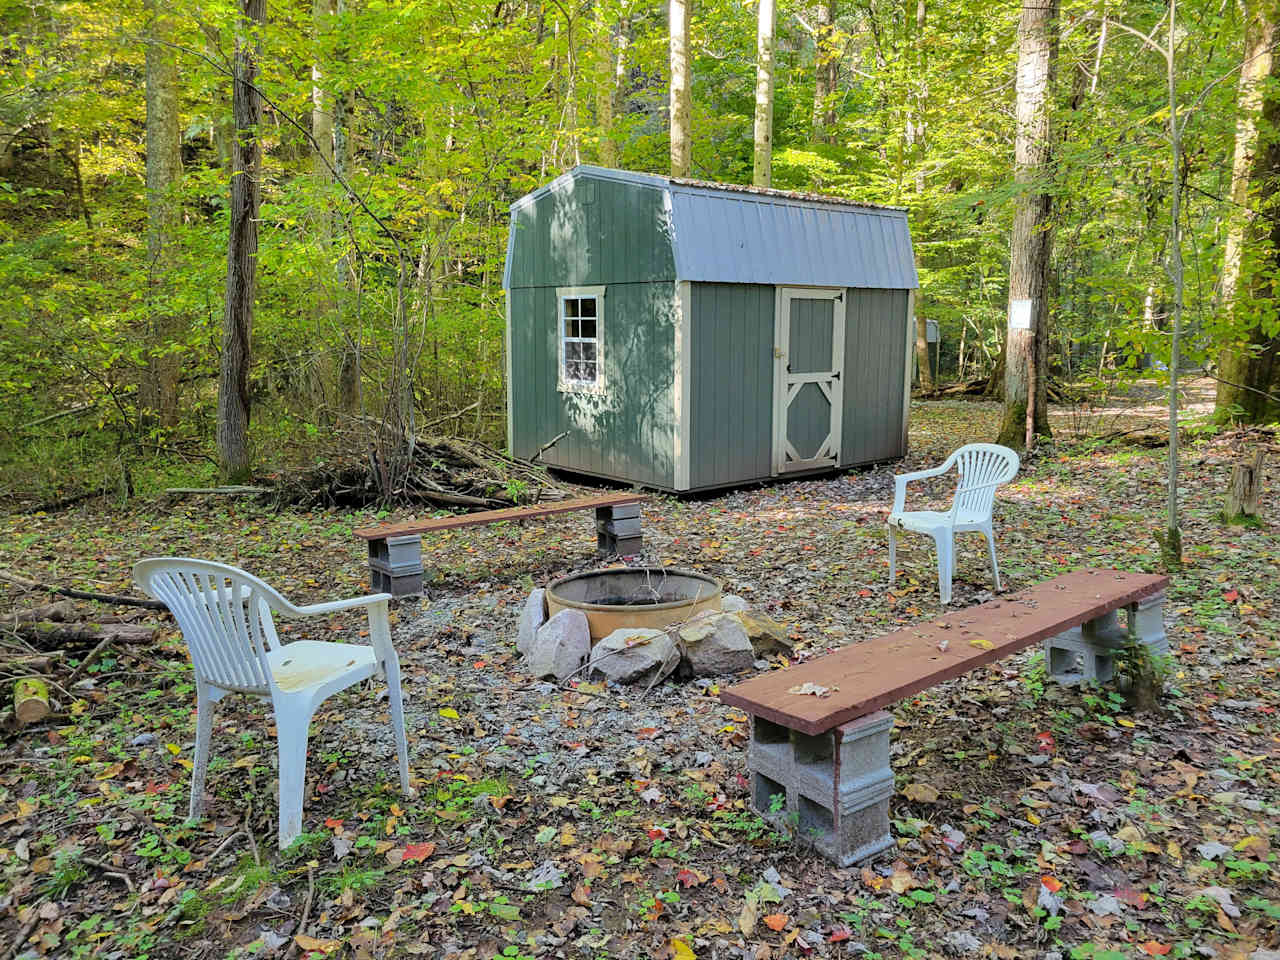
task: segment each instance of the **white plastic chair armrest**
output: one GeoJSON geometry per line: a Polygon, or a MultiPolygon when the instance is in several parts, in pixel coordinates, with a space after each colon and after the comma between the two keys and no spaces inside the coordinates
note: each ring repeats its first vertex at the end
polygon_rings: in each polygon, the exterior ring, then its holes
{"type": "Polygon", "coordinates": [[[392,598],[390,594],[381,593],[371,595],[323,603],[313,604],[279,611],[287,616],[296,617],[302,617],[326,615],[350,609],[366,607],[372,607],[380,603],[388,603],[392,598]]]}
{"type": "Polygon", "coordinates": [[[904,510],[905,504],[906,487],[907,483],[916,480],[942,475],[950,469],[951,463],[950,459],[940,467],[901,474],[894,477],[895,489],[894,502],[892,512],[899,513],[904,510]]]}

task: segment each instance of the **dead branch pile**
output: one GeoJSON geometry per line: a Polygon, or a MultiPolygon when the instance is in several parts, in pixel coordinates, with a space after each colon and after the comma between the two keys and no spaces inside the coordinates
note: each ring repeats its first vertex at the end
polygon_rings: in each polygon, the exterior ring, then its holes
{"type": "Polygon", "coordinates": [[[542,465],[512,457],[476,440],[453,438],[418,438],[411,443],[392,445],[370,445],[362,457],[350,454],[301,473],[278,479],[267,499],[277,507],[354,507],[422,503],[450,509],[483,510],[568,498],[576,493],[570,486],[553,479],[542,465]]]}

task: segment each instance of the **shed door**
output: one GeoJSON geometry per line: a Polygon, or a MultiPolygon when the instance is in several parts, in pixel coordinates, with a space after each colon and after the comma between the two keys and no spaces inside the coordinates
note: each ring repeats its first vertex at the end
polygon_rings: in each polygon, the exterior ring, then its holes
{"type": "Polygon", "coordinates": [[[833,466],[839,462],[840,452],[845,319],[843,290],[804,288],[778,288],[775,321],[774,434],[773,457],[775,474],[833,466]]]}

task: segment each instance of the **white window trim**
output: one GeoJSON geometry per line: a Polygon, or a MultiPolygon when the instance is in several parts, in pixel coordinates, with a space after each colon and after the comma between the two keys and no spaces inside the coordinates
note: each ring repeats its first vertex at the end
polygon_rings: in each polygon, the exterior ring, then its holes
{"type": "Polygon", "coordinates": [[[557,287],[555,316],[557,353],[557,389],[563,393],[584,393],[599,394],[605,391],[604,345],[605,286],[557,287]],[[596,329],[596,382],[568,380],[565,376],[565,341],[563,321],[564,300],[580,297],[595,297],[597,304],[596,329]]]}

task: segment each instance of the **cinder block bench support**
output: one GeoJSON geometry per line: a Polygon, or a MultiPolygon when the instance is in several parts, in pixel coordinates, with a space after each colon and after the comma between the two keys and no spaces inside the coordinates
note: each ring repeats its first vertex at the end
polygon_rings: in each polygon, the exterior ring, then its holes
{"type": "Polygon", "coordinates": [[[1134,643],[1145,646],[1152,656],[1166,656],[1170,651],[1164,628],[1163,610],[1166,594],[1161,591],[1125,606],[1126,621],[1123,625],[1119,622],[1118,611],[1112,611],[1044,640],[1044,653],[1046,669],[1051,679],[1063,685],[1077,685],[1083,683],[1105,684],[1115,677],[1115,659],[1123,649],[1134,643]]]}
{"type": "Polygon", "coordinates": [[[643,547],[642,538],[640,504],[638,502],[622,505],[597,507],[595,512],[598,541],[598,553],[605,555],[620,555],[625,556],[640,553],[643,547]]]}
{"type": "Polygon", "coordinates": [[[843,867],[870,858],[896,844],[890,832],[888,805],[893,792],[893,776],[889,760],[889,736],[894,720],[882,710],[815,736],[792,730],[761,717],[752,717],[748,762],[751,784],[751,805],[761,817],[781,829],[792,829],[800,840],[812,843],[824,856],[843,867]]]}
{"type": "Polygon", "coordinates": [[[368,540],[370,579],[371,591],[388,593],[397,598],[422,593],[425,572],[422,561],[421,536],[417,534],[407,534],[368,540]]]}

